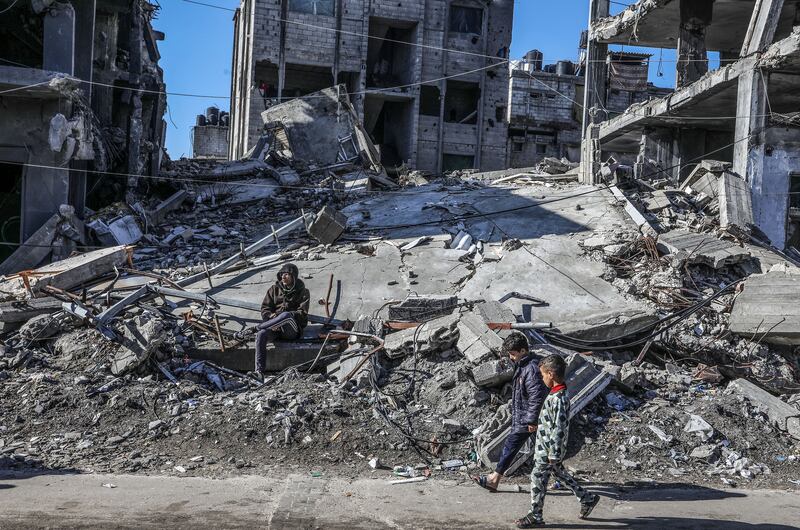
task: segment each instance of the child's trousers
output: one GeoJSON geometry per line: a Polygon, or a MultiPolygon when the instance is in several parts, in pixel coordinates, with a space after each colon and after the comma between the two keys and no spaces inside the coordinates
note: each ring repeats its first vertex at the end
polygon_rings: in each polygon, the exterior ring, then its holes
{"type": "Polygon", "coordinates": [[[543,507],[547,486],[551,473],[566,487],[571,490],[581,503],[583,503],[591,500],[591,495],[587,491],[580,487],[573,477],[565,470],[561,462],[554,463],[535,461],[533,469],[531,473],[531,492],[532,506],[531,511],[535,516],[542,517],[543,507]]]}

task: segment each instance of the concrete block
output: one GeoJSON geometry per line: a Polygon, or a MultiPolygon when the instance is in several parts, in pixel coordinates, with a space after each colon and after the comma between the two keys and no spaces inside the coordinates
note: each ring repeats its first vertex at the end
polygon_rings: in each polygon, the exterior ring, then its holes
{"type": "Polygon", "coordinates": [[[410,296],[399,305],[389,306],[388,313],[389,320],[398,321],[419,322],[452,314],[458,304],[458,300],[457,296],[447,295],[424,295],[420,296],[410,296]]]}
{"type": "Polygon", "coordinates": [[[491,360],[479,365],[472,369],[472,374],[476,385],[480,387],[499,386],[511,380],[514,372],[514,368],[511,362],[506,358],[501,359],[491,360]]]}
{"type": "Polygon", "coordinates": [[[413,353],[415,342],[419,353],[424,354],[445,350],[450,348],[455,344],[459,334],[458,324],[460,320],[460,315],[449,315],[422,324],[421,329],[411,328],[387,335],[385,339],[384,350],[389,358],[398,358],[413,353]]]}
{"type": "Polygon", "coordinates": [[[782,431],[787,433],[796,439],[800,440],[800,410],[776,397],[747,380],[743,379],[738,379],[728,384],[728,389],[744,397],[764,412],[770,420],[773,425],[782,431]]]}
{"type": "Polygon", "coordinates": [[[477,315],[472,313],[468,313],[463,315],[458,325],[459,337],[456,345],[458,350],[469,360],[474,364],[478,364],[497,356],[502,348],[503,340],[493,331],[489,329],[485,322],[477,315]]]}
{"type": "MultiPolygon", "coordinates": [[[[198,345],[188,352],[189,357],[196,360],[207,360],[226,368],[243,372],[255,370],[255,351],[253,343],[235,348],[228,348],[223,352],[216,342],[206,342],[198,345]]],[[[317,341],[304,341],[300,342],[278,342],[268,345],[266,359],[266,372],[279,372],[288,367],[313,361],[319,353],[321,342],[317,341]]],[[[323,352],[322,356],[335,353],[337,346],[329,344],[323,352]]]]}
{"type": "Polygon", "coordinates": [[[345,230],[347,222],[347,218],[342,214],[329,206],[325,206],[317,215],[313,222],[308,226],[308,233],[322,244],[331,244],[337,240],[345,230]]]}
{"type": "MultiPolygon", "coordinates": [[[[500,302],[493,300],[488,300],[475,306],[475,311],[485,323],[513,323],[518,321],[513,311],[506,305],[500,302]]],[[[512,333],[512,330],[500,330],[495,332],[502,340],[512,333]]]]}

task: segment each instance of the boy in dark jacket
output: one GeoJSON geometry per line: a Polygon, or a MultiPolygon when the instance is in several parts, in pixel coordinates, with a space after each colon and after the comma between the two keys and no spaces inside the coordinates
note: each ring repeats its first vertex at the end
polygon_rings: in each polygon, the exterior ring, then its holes
{"type": "Polygon", "coordinates": [[[299,272],[297,267],[293,264],[285,264],[277,274],[277,281],[267,292],[261,306],[261,314],[263,322],[258,327],[258,332],[256,337],[255,368],[257,372],[263,373],[265,369],[267,344],[277,339],[288,340],[295,340],[302,336],[302,332],[308,322],[308,315],[310,296],[309,291],[298,277],[299,272]]]}
{"type": "Polygon", "coordinates": [[[531,475],[531,490],[532,504],[531,511],[524,517],[516,521],[517,528],[531,528],[545,524],[543,518],[543,506],[548,482],[551,474],[561,481],[577,498],[581,504],[580,519],[587,518],[599,501],[599,496],[584,490],[564,468],[563,463],[566,453],[569,425],[570,402],[565,383],[566,363],[561,356],[554,354],[542,360],[539,367],[544,383],[550,390],[540,414],[534,452],[534,465],[531,475]]]}
{"type": "Polygon", "coordinates": [[[512,399],[511,404],[512,420],[511,431],[506,439],[501,457],[494,472],[487,476],[482,476],[477,479],[479,485],[491,491],[496,491],[504,474],[527,441],[536,432],[539,414],[548,391],[542,380],[537,362],[530,353],[527,339],[521,332],[513,332],[504,341],[503,350],[515,364],[515,369],[512,386],[512,399]]]}

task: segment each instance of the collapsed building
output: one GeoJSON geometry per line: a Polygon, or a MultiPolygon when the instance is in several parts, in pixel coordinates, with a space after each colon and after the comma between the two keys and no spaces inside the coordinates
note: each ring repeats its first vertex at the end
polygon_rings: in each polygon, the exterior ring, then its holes
{"type": "MultiPolygon", "coordinates": [[[[509,128],[508,167],[522,168],[534,166],[547,157],[564,158],[572,162],[579,162],[581,150],[585,67],[583,63],[577,65],[569,61],[559,61],[553,64],[543,64],[543,54],[537,50],[530,50],[522,60],[512,62],[511,75],[509,86],[509,128]]],[[[650,55],[615,51],[608,53],[608,89],[603,100],[598,102],[601,111],[609,117],[621,114],[632,105],[667,95],[672,90],[656,87],[648,81],[650,55]]]]}
{"type": "Polygon", "coordinates": [[[608,161],[608,152],[620,153],[613,162],[630,167],[640,182],[664,180],[686,192],[689,177],[705,158],[727,163],[736,179],[727,179],[728,192],[723,194],[724,206],[732,209],[742,224],[759,230],[759,237],[778,248],[796,249],[800,244],[798,152],[800,135],[796,119],[798,107],[798,74],[800,66],[800,32],[797,28],[798,2],[791,0],[748,1],[704,0],[641,0],[614,17],[609,17],[608,1],[593,0],[589,45],[589,68],[587,76],[598,88],[587,92],[586,107],[597,110],[607,88],[603,81],[607,76],[602,58],[610,44],[677,49],[677,90],[669,96],[633,106],[621,115],[604,120],[597,119],[588,129],[584,141],[582,180],[588,183],[601,181],[600,164],[608,161]],[[709,71],[708,52],[719,52],[721,66],[717,70],[709,71]]]}
{"type": "MultiPolygon", "coordinates": [[[[163,119],[166,103],[157,42],[165,37],[150,25],[159,7],[143,0],[121,2],[104,0],[57,2],[51,0],[19,1],[0,1],[0,102],[3,118],[0,128],[0,168],[3,183],[0,222],[3,246],[0,250],[0,261],[14,254],[19,257],[49,246],[66,219],[72,226],[69,237],[83,242],[82,225],[86,207],[99,208],[138,188],[137,175],[157,176],[162,159],[166,125],[163,119]]],[[[4,272],[15,271],[18,264],[3,268],[4,272]]]]}
{"type": "Polygon", "coordinates": [[[506,163],[508,79],[507,68],[513,13],[513,1],[441,0],[395,2],[372,0],[345,2],[341,0],[283,0],[271,3],[244,0],[234,16],[235,30],[231,100],[230,160],[242,158],[260,137],[262,128],[261,113],[280,102],[307,95],[329,87],[343,85],[351,96],[354,109],[379,150],[381,163],[390,168],[402,165],[437,172],[465,168],[502,169],[506,163]]]}

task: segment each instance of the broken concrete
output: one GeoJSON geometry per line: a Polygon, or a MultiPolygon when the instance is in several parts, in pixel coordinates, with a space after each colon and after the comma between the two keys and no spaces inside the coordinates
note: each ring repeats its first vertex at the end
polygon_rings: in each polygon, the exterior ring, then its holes
{"type": "Polygon", "coordinates": [[[476,385],[479,387],[487,387],[501,385],[512,380],[514,372],[513,364],[506,358],[502,359],[495,359],[487,361],[474,367],[471,372],[476,385]]]}
{"type": "Polygon", "coordinates": [[[319,211],[315,218],[308,226],[308,233],[322,244],[328,245],[334,243],[344,232],[347,226],[347,219],[343,214],[326,205],[322,210],[319,211]]]}
{"type": "Polygon", "coordinates": [[[745,282],[742,291],[735,300],[730,317],[730,329],[733,333],[775,344],[795,345],[800,344],[800,288],[800,269],[791,267],[771,271],[765,274],[750,276],[745,282]]]}
{"type": "Polygon", "coordinates": [[[458,305],[458,297],[449,295],[423,295],[419,296],[409,296],[402,303],[390,306],[388,310],[388,319],[394,321],[394,320],[411,322],[418,322],[452,314],[458,305]]]}
{"type": "Polygon", "coordinates": [[[459,334],[456,346],[459,351],[473,364],[480,364],[494,357],[498,357],[502,349],[503,341],[495,332],[491,330],[479,316],[472,313],[464,313],[458,323],[458,330],[459,334]]]}
{"type": "Polygon", "coordinates": [[[684,230],[674,230],[669,232],[659,235],[657,242],[659,249],[666,254],[671,255],[672,259],[692,263],[702,263],[717,269],[743,262],[752,259],[749,251],[741,246],[708,233],[695,233],[684,230]]]}
{"type": "Polygon", "coordinates": [[[389,358],[397,358],[416,353],[423,355],[434,352],[446,350],[454,346],[459,337],[459,326],[460,316],[456,314],[442,317],[424,323],[417,327],[407,329],[388,335],[385,340],[384,349],[389,358]]]}
{"type": "Polygon", "coordinates": [[[736,393],[752,403],[766,414],[772,424],[782,431],[787,433],[796,439],[800,440],[800,409],[793,406],[770,394],[746,379],[738,379],[728,384],[728,390],[736,393]]]}

